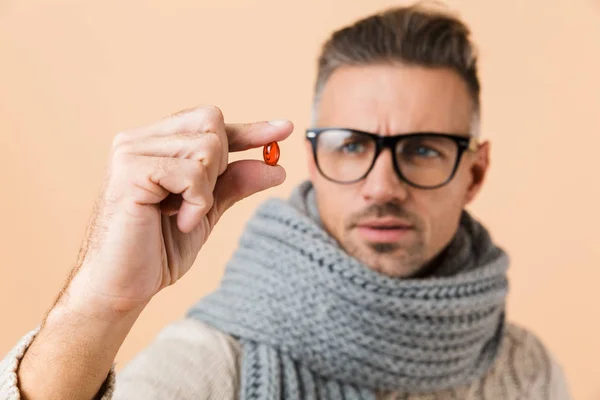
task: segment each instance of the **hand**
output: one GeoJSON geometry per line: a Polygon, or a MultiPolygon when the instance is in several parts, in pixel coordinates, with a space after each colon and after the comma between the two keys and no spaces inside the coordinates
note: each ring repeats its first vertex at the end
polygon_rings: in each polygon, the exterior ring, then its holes
{"type": "Polygon", "coordinates": [[[86,312],[127,312],[142,307],[163,288],[176,282],[190,269],[199,251],[223,213],[236,202],[250,195],[282,183],[285,178],[285,170],[279,166],[268,166],[261,161],[242,160],[228,164],[228,152],[245,150],[285,139],[294,130],[291,122],[239,124],[226,126],[220,109],[210,106],[180,112],[155,124],[118,134],[114,139],[103,187],[84,241],[78,262],[67,285],[70,301],[86,312]]]}

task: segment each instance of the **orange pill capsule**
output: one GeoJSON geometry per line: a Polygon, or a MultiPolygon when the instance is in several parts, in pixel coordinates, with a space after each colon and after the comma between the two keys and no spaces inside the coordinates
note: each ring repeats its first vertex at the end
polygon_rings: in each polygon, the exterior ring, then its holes
{"type": "Polygon", "coordinates": [[[276,165],[279,159],[280,155],[280,150],[277,142],[272,142],[264,146],[263,151],[263,156],[265,163],[272,166],[276,165]]]}

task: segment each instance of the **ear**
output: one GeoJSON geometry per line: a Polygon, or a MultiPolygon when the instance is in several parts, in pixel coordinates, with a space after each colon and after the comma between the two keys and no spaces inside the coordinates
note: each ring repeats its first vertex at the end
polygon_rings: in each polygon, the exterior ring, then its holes
{"type": "Polygon", "coordinates": [[[490,162],[489,158],[490,150],[490,144],[488,140],[480,145],[477,151],[471,155],[472,159],[469,172],[471,175],[471,181],[467,190],[465,200],[465,205],[471,203],[479,192],[485,180],[490,162]]]}
{"type": "Polygon", "coordinates": [[[309,140],[305,140],[305,147],[306,153],[307,167],[310,179],[313,183],[314,181],[318,172],[316,166],[316,165],[313,154],[313,149],[311,144],[309,140]]]}

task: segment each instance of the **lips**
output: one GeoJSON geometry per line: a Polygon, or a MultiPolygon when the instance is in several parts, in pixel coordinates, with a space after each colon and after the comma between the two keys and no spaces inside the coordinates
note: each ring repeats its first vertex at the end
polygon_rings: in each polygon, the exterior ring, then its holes
{"type": "Polygon", "coordinates": [[[356,225],[356,227],[360,235],[366,240],[370,242],[385,243],[391,243],[400,241],[404,237],[414,231],[414,226],[402,220],[389,218],[387,219],[375,219],[362,221],[356,225]]]}

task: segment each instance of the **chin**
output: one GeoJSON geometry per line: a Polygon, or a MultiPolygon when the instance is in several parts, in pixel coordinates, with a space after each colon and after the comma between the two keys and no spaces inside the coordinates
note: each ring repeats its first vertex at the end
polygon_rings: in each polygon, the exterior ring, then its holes
{"type": "Polygon", "coordinates": [[[399,263],[383,262],[376,263],[366,264],[369,268],[374,271],[383,275],[394,278],[410,278],[419,274],[420,268],[399,263]]]}
{"type": "Polygon", "coordinates": [[[411,278],[419,274],[421,267],[419,266],[404,265],[400,264],[383,263],[378,265],[376,271],[384,275],[395,278],[411,278]]]}
{"type": "Polygon", "coordinates": [[[348,253],[360,261],[370,269],[381,274],[391,277],[398,278],[408,278],[418,274],[422,266],[421,257],[415,254],[411,255],[410,252],[396,244],[392,243],[370,243],[357,246],[349,246],[348,253]]]}

